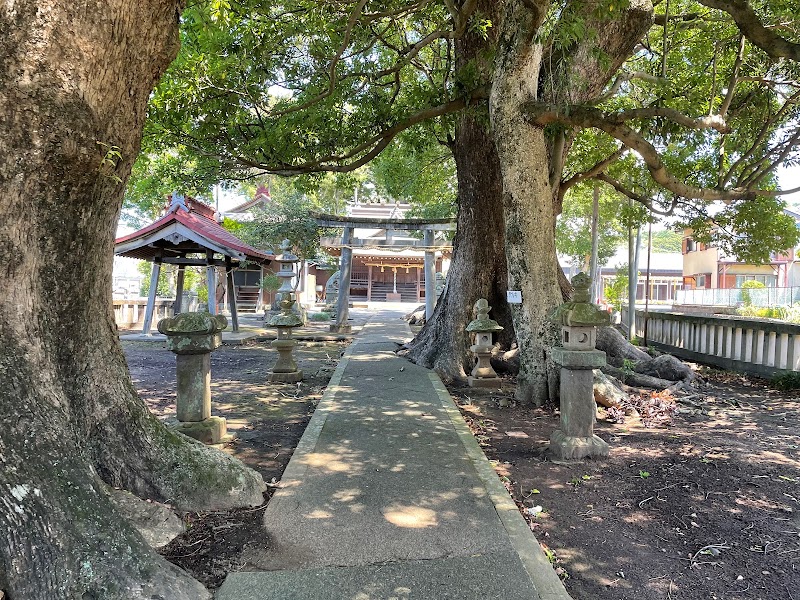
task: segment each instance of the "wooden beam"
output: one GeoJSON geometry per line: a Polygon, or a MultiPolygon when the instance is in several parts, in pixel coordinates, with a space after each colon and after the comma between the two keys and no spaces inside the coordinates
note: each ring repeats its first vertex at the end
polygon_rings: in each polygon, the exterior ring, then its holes
{"type": "Polygon", "coordinates": [[[238,332],[239,330],[238,314],[237,310],[235,290],[232,265],[232,261],[226,256],[226,268],[227,290],[230,312],[231,312],[232,328],[233,332],[238,332]]]}
{"type": "Polygon", "coordinates": [[[155,300],[160,272],[161,264],[161,259],[157,257],[154,261],[151,273],[151,280],[144,320],[142,332],[145,335],[150,335],[150,331],[152,324],[155,300]]]}
{"type": "MultiPolygon", "coordinates": [[[[188,266],[207,266],[209,263],[207,259],[199,258],[173,257],[164,257],[160,261],[165,264],[172,264],[188,266]]],[[[225,261],[218,259],[213,259],[211,263],[215,266],[225,266],[225,261]]]]}
{"type": "Polygon", "coordinates": [[[182,312],[182,300],[184,283],[185,271],[185,265],[179,265],[178,269],[176,285],[176,297],[174,305],[173,313],[178,314],[182,312]]]}
{"type": "Polygon", "coordinates": [[[206,265],[207,263],[206,271],[208,295],[208,312],[211,314],[217,314],[216,295],[216,275],[213,256],[213,251],[208,250],[206,254],[207,258],[206,265]]]}
{"type": "Polygon", "coordinates": [[[319,215],[313,218],[318,226],[333,228],[352,228],[421,231],[454,231],[456,227],[456,220],[440,220],[418,219],[390,220],[346,217],[339,217],[332,215],[319,215]]]}

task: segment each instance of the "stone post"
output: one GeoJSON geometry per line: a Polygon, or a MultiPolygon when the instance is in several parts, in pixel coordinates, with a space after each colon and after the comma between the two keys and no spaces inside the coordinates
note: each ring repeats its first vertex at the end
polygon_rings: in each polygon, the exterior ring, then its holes
{"type": "Polygon", "coordinates": [[[492,335],[493,331],[500,331],[504,328],[488,317],[488,313],[491,309],[486,299],[480,298],[473,307],[477,317],[467,326],[466,331],[474,334],[474,344],[470,348],[476,357],[476,363],[468,379],[469,387],[494,388],[501,388],[501,380],[491,366],[490,360],[493,344],[492,335]]]}
{"type": "Polygon", "coordinates": [[[560,366],[560,426],[550,437],[550,450],[559,459],[565,460],[607,456],[609,452],[608,444],[593,433],[597,410],[593,392],[593,369],[599,368],[605,364],[605,353],[595,349],[597,336],[596,327],[610,324],[609,314],[589,301],[589,289],[591,281],[585,273],[580,273],[572,279],[574,291],[573,300],[558,307],[552,317],[553,321],[561,325],[563,347],[555,347],[552,351],[552,359],[560,366]]]}
{"type": "Polygon", "coordinates": [[[340,271],[339,288],[336,309],[336,323],[329,326],[330,331],[341,333],[350,333],[351,327],[348,323],[349,314],[350,290],[352,263],[352,255],[353,227],[344,227],[342,241],[340,271]]]}
{"type": "Polygon", "coordinates": [[[226,434],[226,423],[225,418],[211,415],[210,368],[210,353],[221,345],[221,331],[227,327],[226,317],[219,315],[215,316],[204,312],[187,312],[159,321],[157,330],[167,336],[167,348],[177,355],[177,417],[180,422],[176,429],[183,434],[208,444],[220,443],[226,434]]]}
{"type": "Polygon", "coordinates": [[[435,261],[435,253],[432,248],[434,243],[434,231],[427,228],[424,232],[424,238],[423,242],[425,247],[424,258],[424,273],[425,295],[425,312],[426,322],[431,319],[435,308],[436,300],[435,261]]]}

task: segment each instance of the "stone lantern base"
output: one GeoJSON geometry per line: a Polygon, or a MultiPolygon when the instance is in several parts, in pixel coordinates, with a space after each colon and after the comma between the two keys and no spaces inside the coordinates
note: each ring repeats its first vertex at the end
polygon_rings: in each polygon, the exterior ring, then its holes
{"type": "Polygon", "coordinates": [[[292,352],[297,343],[295,339],[276,339],[271,343],[272,347],[278,351],[279,357],[269,377],[269,382],[290,383],[296,383],[302,380],[303,376],[302,371],[297,368],[297,365],[292,356],[292,352]]]}
{"type": "Polygon", "coordinates": [[[468,376],[467,380],[470,387],[477,388],[500,389],[502,384],[502,380],[498,377],[491,378],[487,378],[468,376]]]}
{"type": "Polygon", "coordinates": [[[560,372],[560,427],[551,435],[550,449],[556,458],[562,460],[575,460],[590,457],[606,457],[609,453],[609,445],[592,432],[597,409],[593,393],[593,369],[605,364],[605,353],[595,350],[585,351],[554,348],[552,354],[554,360],[562,365],[560,372]]]}
{"type": "Polygon", "coordinates": [[[193,422],[181,422],[175,428],[176,431],[206,444],[216,444],[225,441],[227,434],[226,418],[218,416],[212,416],[201,421],[193,422]]]}
{"type": "Polygon", "coordinates": [[[501,387],[502,381],[492,367],[490,362],[492,349],[491,344],[479,344],[471,345],[470,349],[475,355],[476,359],[476,363],[467,379],[469,387],[497,389],[501,387]]]}
{"type": "Polygon", "coordinates": [[[590,437],[572,437],[568,436],[559,429],[553,432],[550,439],[550,449],[557,459],[564,460],[576,460],[591,457],[607,457],[609,454],[609,445],[595,434],[590,437]]]}

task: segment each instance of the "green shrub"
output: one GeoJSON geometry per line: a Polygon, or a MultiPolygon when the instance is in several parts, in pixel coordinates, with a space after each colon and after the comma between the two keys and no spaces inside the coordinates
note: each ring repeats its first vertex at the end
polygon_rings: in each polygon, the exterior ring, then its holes
{"type": "Polygon", "coordinates": [[[331,313],[327,312],[316,312],[308,314],[308,319],[315,322],[328,321],[331,317],[331,313]]]}
{"type": "Polygon", "coordinates": [[[783,319],[792,323],[800,323],[800,303],[796,303],[789,307],[783,308],[785,314],[783,319]]]}
{"type": "Polygon", "coordinates": [[[260,281],[260,286],[263,290],[274,293],[280,288],[282,283],[281,278],[274,273],[268,271],[260,281]]]}
{"type": "MultiPolygon", "coordinates": [[[[736,314],[740,316],[755,318],[761,318],[781,320],[786,320],[791,311],[785,307],[780,306],[766,307],[758,307],[750,305],[752,306],[743,306],[736,309],[736,314]]],[[[796,317],[800,317],[800,312],[794,311],[793,313],[796,317]]]]}
{"type": "Polygon", "coordinates": [[[787,391],[800,389],[800,372],[793,372],[795,371],[776,375],[771,381],[772,386],[783,391],[787,391]]]}
{"type": "Polygon", "coordinates": [[[764,283],[754,280],[746,280],[742,285],[742,300],[745,306],[749,306],[752,305],[752,299],[749,290],[752,289],[762,289],[766,287],[764,283]]]}

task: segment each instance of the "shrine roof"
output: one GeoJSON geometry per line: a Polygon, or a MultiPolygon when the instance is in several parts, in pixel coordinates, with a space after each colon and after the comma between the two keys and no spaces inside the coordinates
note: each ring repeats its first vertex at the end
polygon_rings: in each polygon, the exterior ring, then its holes
{"type": "Polygon", "coordinates": [[[268,205],[271,201],[271,194],[269,188],[263,185],[259,185],[254,196],[254,197],[241,204],[226,211],[226,213],[245,213],[260,205],[268,205]]]}
{"type": "Polygon", "coordinates": [[[115,242],[115,254],[128,257],[153,261],[156,257],[169,258],[182,258],[188,254],[203,253],[210,251],[230,257],[236,260],[259,263],[267,262],[273,258],[272,254],[249,246],[224,228],[215,219],[215,212],[213,208],[195,199],[174,194],[169,197],[170,203],[167,213],[153,223],[137,231],[119,238],[115,242]]]}

